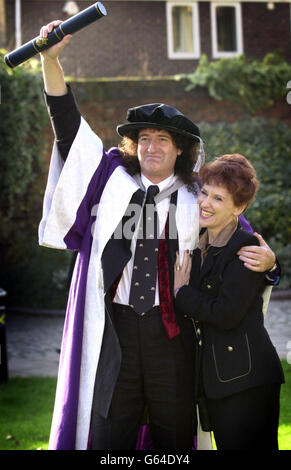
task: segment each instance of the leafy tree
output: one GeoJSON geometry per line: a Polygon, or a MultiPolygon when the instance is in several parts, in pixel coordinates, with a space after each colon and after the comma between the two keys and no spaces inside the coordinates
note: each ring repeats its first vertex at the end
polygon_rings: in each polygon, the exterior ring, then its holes
{"type": "Polygon", "coordinates": [[[1,240],[9,238],[14,228],[14,217],[19,218],[20,214],[25,212],[25,199],[29,187],[40,174],[43,161],[43,130],[47,120],[47,115],[43,102],[41,76],[38,69],[33,61],[14,69],[9,69],[5,64],[3,57],[5,51],[0,51],[0,83],[1,87],[0,122],[0,185],[1,189],[0,196],[0,215],[2,223],[1,240]]]}

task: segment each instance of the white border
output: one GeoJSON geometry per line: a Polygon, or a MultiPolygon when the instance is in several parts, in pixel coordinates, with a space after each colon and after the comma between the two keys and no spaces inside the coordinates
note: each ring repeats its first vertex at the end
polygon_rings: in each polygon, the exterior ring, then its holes
{"type": "Polygon", "coordinates": [[[189,3],[181,2],[166,2],[167,33],[168,57],[170,59],[200,59],[200,39],[199,16],[199,11],[198,2],[189,3]],[[192,6],[192,19],[194,50],[195,51],[190,53],[184,52],[174,52],[173,47],[173,35],[172,16],[171,11],[174,6],[192,6]]]}
{"type": "Polygon", "coordinates": [[[226,2],[220,2],[218,3],[211,3],[211,29],[212,35],[211,33],[212,45],[212,52],[213,58],[220,58],[235,57],[243,53],[243,43],[242,20],[242,16],[241,5],[240,3],[226,2]],[[217,44],[217,39],[216,16],[216,7],[220,7],[222,6],[231,6],[235,8],[235,14],[237,41],[237,51],[233,52],[222,51],[218,51],[217,44]]]}

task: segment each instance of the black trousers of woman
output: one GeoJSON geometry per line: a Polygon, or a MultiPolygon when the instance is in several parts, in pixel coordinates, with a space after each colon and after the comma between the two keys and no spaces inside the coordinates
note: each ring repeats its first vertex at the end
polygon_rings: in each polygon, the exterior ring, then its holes
{"type": "Polygon", "coordinates": [[[193,443],[194,398],[194,358],[186,352],[180,336],[168,340],[160,315],[159,307],[155,307],[141,317],[129,307],[114,304],[114,323],[121,347],[122,353],[122,363],[117,383],[114,391],[108,418],[104,418],[93,412],[92,419],[92,449],[113,450],[128,450],[136,448],[137,435],[146,405],[148,413],[150,429],[155,449],[160,450],[191,450],[193,443]]]}
{"type": "Polygon", "coordinates": [[[231,396],[222,399],[212,400],[208,399],[207,402],[215,439],[218,450],[269,451],[274,451],[278,450],[278,440],[279,408],[280,384],[269,384],[262,386],[253,388],[231,396]]]}

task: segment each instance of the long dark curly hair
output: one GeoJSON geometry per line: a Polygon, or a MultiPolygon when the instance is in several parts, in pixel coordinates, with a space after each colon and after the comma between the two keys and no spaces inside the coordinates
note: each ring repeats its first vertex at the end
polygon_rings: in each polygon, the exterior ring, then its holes
{"type": "MultiPolygon", "coordinates": [[[[193,142],[193,140],[184,136],[177,134],[173,132],[169,132],[177,148],[181,149],[182,151],[181,155],[177,159],[175,164],[174,173],[187,185],[191,187],[197,180],[197,175],[193,171],[198,156],[199,148],[199,143],[193,142]]],[[[133,175],[140,172],[140,165],[137,154],[137,150],[139,130],[137,130],[128,132],[127,136],[123,137],[121,142],[118,147],[122,154],[125,168],[130,175],[133,175]]]]}

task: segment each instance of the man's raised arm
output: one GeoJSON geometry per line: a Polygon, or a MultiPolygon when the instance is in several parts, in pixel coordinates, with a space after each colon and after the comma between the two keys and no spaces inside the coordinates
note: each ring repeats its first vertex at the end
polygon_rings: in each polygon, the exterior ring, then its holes
{"type": "MultiPolygon", "coordinates": [[[[64,77],[63,70],[59,61],[59,54],[68,43],[72,36],[68,35],[63,38],[63,40],[45,51],[42,52],[41,55],[42,64],[44,80],[44,85],[46,93],[51,96],[61,96],[67,94],[67,88],[64,77]]],[[[39,34],[43,37],[47,37],[47,34],[52,31],[54,27],[58,26],[63,21],[55,20],[42,27],[39,34]]]]}
{"type": "MultiPolygon", "coordinates": [[[[66,160],[68,154],[79,128],[81,119],[81,114],[70,89],[65,82],[63,70],[59,60],[59,55],[63,49],[68,43],[72,36],[67,34],[63,40],[45,51],[41,54],[43,74],[45,94],[45,99],[59,151],[63,160],[66,160]]],[[[52,31],[52,29],[60,24],[60,19],[52,22],[41,28],[40,33],[41,37],[46,37],[48,33],[52,31]]]]}

